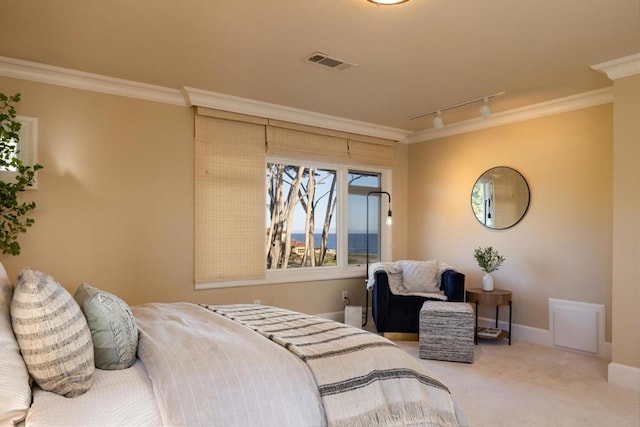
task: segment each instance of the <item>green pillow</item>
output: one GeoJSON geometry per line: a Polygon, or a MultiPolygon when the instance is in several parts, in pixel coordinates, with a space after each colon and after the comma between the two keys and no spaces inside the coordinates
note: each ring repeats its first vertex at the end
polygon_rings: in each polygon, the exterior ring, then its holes
{"type": "Polygon", "coordinates": [[[127,369],[135,362],[136,358],[138,339],[138,332],[134,317],[128,305],[120,298],[112,294],[100,290],[83,283],[77,289],[74,297],[86,318],[90,330],[93,343],[95,366],[100,369],[109,370],[127,369]]]}

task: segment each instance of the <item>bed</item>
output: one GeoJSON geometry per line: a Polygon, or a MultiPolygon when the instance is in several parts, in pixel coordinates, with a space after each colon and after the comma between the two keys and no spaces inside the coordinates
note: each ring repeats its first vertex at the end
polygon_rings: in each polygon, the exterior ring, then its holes
{"type": "Polygon", "coordinates": [[[14,287],[0,273],[0,425],[57,426],[358,426],[385,425],[459,426],[465,423],[447,387],[431,375],[420,363],[383,337],[327,319],[274,307],[249,304],[225,305],[199,305],[188,303],[156,303],[129,307],[116,296],[84,284],[72,296],[49,275],[26,268],[19,274],[14,287]],[[105,332],[114,347],[103,344],[105,332]]]}

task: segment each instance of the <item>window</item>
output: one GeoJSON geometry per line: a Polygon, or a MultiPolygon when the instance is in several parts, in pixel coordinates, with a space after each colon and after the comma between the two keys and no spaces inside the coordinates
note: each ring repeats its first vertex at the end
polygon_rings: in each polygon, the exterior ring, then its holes
{"type": "Polygon", "coordinates": [[[332,267],[351,269],[364,266],[367,260],[371,263],[379,260],[381,251],[380,204],[379,195],[368,196],[371,191],[380,191],[382,182],[382,171],[357,171],[341,165],[310,166],[287,161],[268,161],[266,167],[266,269],[272,272],[286,270],[305,269],[307,276],[315,271],[332,267]],[[369,205],[369,221],[367,221],[367,201],[369,205]]]}
{"type": "MultiPolygon", "coordinates": [[[[22,124],[19,134],[20,139],[18,143],[11,141],[8,143],[15,146],[16,153],[13,154],[14,158],[17,155],[24,165],[32,165],[36,164],[37,122],[37,118],[23,116],[19,116],[15,119],[22,124]]],[[[5,181],[15,180],[15,168],[9,167],[0,169],[0,180],[5,181]]],[[[37,189],[37,175],[33,185],[26,188],[31,189],[37,189]]]]}
{"type": "MultiPolygon", "coordinates": [[[[363,277],[366,258],[366,195],[373,190],[390,187],[394,148],[390,140],[236,113],[198,107],[195,119],[195,289],[363,277]]],[[[379,213],[370,212],[371,250],[375,259],[390,257],[390,229],[379,230],[379,213]]],[[[370,206],[379,206],[379,197],[370,197],[370,206]]]]}
{"type": "Polygon", "coordinates": [[[350,171],[348,177],[348,199],[349,203],[348,236],[348,264],[366,264],[367,260],[371,263],[379,261],[380,247],[380,205],[378,197],[367,197],[370,191],[381,191],[381,177],[379,173],[358,172],[350,171]],[[369,205],[367,222],[367,201],[369,205]]]}
{"type": "Polygon", "coordinates": [[[278,269],[331,266],[337,266],[336,223],[337,185],[337,170],[279,163],[267,163],[267,210],[266,214],[267,230],[266,269],[278,269]]]}

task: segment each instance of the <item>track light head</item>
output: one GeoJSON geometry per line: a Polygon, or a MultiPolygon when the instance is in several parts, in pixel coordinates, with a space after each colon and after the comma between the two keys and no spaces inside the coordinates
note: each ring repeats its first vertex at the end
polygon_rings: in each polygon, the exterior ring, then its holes
{"type": "Polygon", "coordinates": [[[484,103],[480,108],[480,112],[481,116],[485,119],[488,119],[491,115],[492,113],[488,103],[488,98],[484,98],[484,103]]]}
{"type": "Polygon", "coordinates": [[[439,111],[438,110],[437,115],[433,120],[433,127],[436,129],[442,129],[444,125],[443,120],[441,116],[441,112],[439,111]]]}
{"type": "Polygon", "coordinates": [[[473,103],[477,102],[484,101],[484,105],[480,108],[480,112],[483,118],[488,119],[492,114],[491,110],[488,104],[490,99],[495,97],[500,96],[505,94],[505,91],[496,93],[477,98],[451,105],[431,111],[426,113],[415,115],[408,118],[411,120],[417,119],[419,118],[437,113],[438,117],[434,118],[433,123],[435,129],[439,129],[443,127],[443,123],[440,116],[443,111],[449,110],[467,105],[473,103]]]}

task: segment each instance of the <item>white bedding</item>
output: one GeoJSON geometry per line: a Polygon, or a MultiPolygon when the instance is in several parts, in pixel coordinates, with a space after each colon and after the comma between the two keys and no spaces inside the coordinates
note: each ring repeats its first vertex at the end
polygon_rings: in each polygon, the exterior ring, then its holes
{"type": "Polygon", "coordinates": [[[67,398],[35,387],[33,394],[33,403],[27,415],[25,425],[29,427],[49,427],[58,426],[73,427],[134,426],[138,427],[163,425],[157,407],[150,382],[145,368],[141,361],[137,360],[129,369],[110,371],[95,369],[93,386],[83,395],[73,398],[67,398]]]}
{"type": "Polygon", "coordinates": [[[184,303],[170,304],[149,304],[132,307],[140,333],[138,354],[148,370],[159,405],[164,425],[245,427],[254,426],[319,426],[326,425],[320,397],[311,372],[301,360],[279,346],[245,327],[196,305],[184,303]]]}
{"type": "MultiPolygon", "coordinates": [[[[140,333],[137,361],[131,368],[117,371],[96,370],[93,385],[86,394],[73,398],[66,398],[34,387],[32,403],[24,424],[29,427],[78,426],[244,426],[327,426],[325,410],[314,375],[306,364],[297,356],[247,327],[194,304],[174,303],[170,304],[148,304],[132,308],[140,333]]],[[[465,424],[456,407],[456,417],[460,425],[465,424]]],[[[359,402],[350,402],[349,407],[361,406],[359,402]]],[[[451,408],[452,402],[448,401],[443,404],[451,408]]]]}

